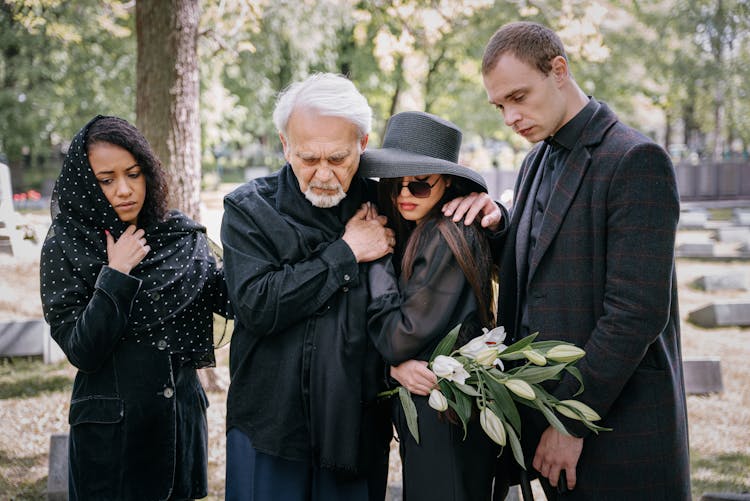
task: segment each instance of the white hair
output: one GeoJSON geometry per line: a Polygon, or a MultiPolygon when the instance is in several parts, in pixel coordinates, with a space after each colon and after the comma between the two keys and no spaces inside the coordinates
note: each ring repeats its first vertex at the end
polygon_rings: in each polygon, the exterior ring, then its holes
{"type": "Polygon", "coordinates": [[[273,114],[273,121],[278,131],[286,137],[288,121],[295,108],[302,107],[312,109],[324,116],[331,116],[344,118],[356,126],[358,131],[358,138],[361,139],[371,132],[372,111],[366,99],[356,88],[352,82],[343,76],[330,73],[316,73],[302,81],[293,83],[279,94],[273,114]]]}

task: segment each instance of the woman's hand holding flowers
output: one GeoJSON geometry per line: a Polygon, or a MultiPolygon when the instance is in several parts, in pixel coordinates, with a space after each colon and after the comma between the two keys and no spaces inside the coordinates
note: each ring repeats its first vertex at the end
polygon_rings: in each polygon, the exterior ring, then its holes
{"type": "Polygon", "coordinates": [[[427,362],[416,360],[407,360],[399,365],[390,368],[390,375],[411,393],[416,395],[427,396],[437,384],[437,378],[433,372],[428,368],[427,362]]]}

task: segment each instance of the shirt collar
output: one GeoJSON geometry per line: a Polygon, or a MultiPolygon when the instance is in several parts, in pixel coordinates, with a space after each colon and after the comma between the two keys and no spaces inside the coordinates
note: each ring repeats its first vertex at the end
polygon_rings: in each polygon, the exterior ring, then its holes
{"type": "Polygon", "coordinates": [[[582,134],[585,127],[596,110],[596,105],[590,97],[588,103],[570,120],[559,129],[557,133],[545,140],[550,145],[558,147],[562,147],[571,151],[582,134]]]}

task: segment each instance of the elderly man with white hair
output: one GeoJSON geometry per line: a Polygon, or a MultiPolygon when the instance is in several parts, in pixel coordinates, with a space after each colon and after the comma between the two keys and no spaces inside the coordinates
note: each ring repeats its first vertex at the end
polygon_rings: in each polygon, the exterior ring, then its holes
{"type": "MultiPolygon", "coordinates": [[[[358,500],[382,500],[385,494],[391,427],[388,406],[376,400],[385,382],[384,364],[366,333],[367,265],[393,251],[394,233],[370,201],[375,200],[375,182],[357,174],[360,158],[367,145],[373,114],[366,100],[346,77],[330,74],[316,74],[287,88],[278,99],[274,115],[287,162],[277,173],[248,182],[227,196],[221,234],[224,247],[225,274],[235,314],[235,328],[230,350],[231,381],[227,403],[227,462],[226,499],[255,501],[358,500]]],[[[500,221],[500,211],[485,194],[483,198],[468,198],[450,206],[456,217],[471,219],[480,213],[492,224],[500,221]]]]}

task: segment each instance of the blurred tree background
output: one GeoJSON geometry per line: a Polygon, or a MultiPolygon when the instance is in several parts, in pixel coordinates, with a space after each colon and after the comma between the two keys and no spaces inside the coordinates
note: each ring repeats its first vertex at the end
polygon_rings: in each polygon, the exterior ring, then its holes
{"type": "MultiPolygon", "coordinates": [[[[481,82],[480,65],[484,44],[501,24],[520,19],[543,22],[557,30],[568,48],[574,76],[586,92],[606,101],[626,120],[668,148],[678,160],[686,155],[707,161],[747,156],[750,142],[750,2],[746,0],[317,0],[194,0],[201,10],[195,49],[199,74],[199,161],[203,171],[230,181],[243,181],[245,167],[280,167],[282,160],[271,114],[276,94],[290,82],[320,70],[347,74],[368,98],[376,114],[371,144],[378,147],[388,115],[405,109],[421,109],[447,117],[463,128],[467,149],[485,152],[472,158],[472,165],[480,170],[491,165],[514,168],[527,143],[511,133],[488,103],[481,82]],[[498,144],[515,154],[498,159],[498,144]]],[[[33,188],[48,192],[72,135],[95,114],[115,114],[142,125],[136,115],[138,55],[144,54],[136,39],[136,1],[94,0],[0,0],[0,153],[11,167],[16,191],[33,188]]],[[[179,2],[162,2],[167,10],[179,2]]]]}

